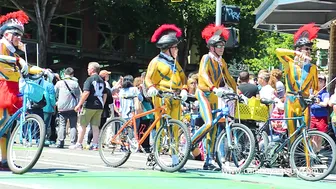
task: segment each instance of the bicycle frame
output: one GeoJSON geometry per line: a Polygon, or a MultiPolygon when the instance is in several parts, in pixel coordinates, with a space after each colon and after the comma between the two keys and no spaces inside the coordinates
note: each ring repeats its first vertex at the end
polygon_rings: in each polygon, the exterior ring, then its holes
{"type": "Polygon", "coordinates": [[[6,123],[2,129],[0,131],[0,138],[5,135],[6,131],[10,129],[11,128],[14,121],[18,119],[18,117],[22,114],[23,110],[23,108],[21,108],[15,112],[6,123]]]}
{"type": "MultiPolygon", "coordinates": [[[[207,133],[218,123],[223,121],[223,117],[226,125],[225,129],[227,133],[229,133],[231,132],[230,127],[231,125],[228,120],[229,114],[229,108],[227,104],[226,104],[224,108],[222,108],[210,111],[214,114],[219,113],[219,115],[214,118],[213,119],[212,124],[211,122],[211,127],[208,132],[204,133],[204,134],[199,137],[199,140],[195,141],[194,145],[195,144],[199,143],[207,133]]],[[[231,136],[228,135],[228,141],[231,141],[231,136]]],[[[200,129],[204,129],[205,127],[205,125],[204,125],[199,128],[200,129]]],[[[193,138],[195,136],[194,134],[193,138]]],[[[193,139],[192,140],[193,142],[193,139]]],[[[230,144],[231,146],[231,143],[230,144]]]]}
{"type": "MultiPolygon", "coordinates": [[[[23,98],[23,103],[22,107],[17,110],[10,118],[6,123],[4,127],[0,130],[0,137],[2,137],[7,131],[8,130],[12,127],[13,122],[18,119],[19,115],[20,117],[20,128],[22,128],[25,120],[25,116],[27,111],[27,109],[26,105],[28,101],[28,95],[24,92],[22,96],[23,98]]],[[[27,83],[32,82],[26,80],[27,83]]],[[[23,86],[26,87],[26,86],[27,85],[23,86]]],[[[24,88],[23,91],[25,91],[24,88]]]]}
{"type": "Polygon", "coordinates": [[[124,124],[121,127],[118,131],[116,135],[115,134],[111,140],[112,143],[116,143],[115,141],[117,136],[119,136],[127,126],[132,125],[134,130],[135,137],[138,142],[138,147],[142,146],[141,145],[149,135],[151,131],[155,128],[157,123],[164,117],[168,116],[169,115],[165,115],[165,105],[162,106],[157,108],[152,109],[152,110],[137,114],[136,114],[124,124]],[[156,112],[160,112],[159,116],[157,117],[140,139],[139,140],[138,133],[136,126],[136,119],[138,119],[145,116],[156,112]]]}

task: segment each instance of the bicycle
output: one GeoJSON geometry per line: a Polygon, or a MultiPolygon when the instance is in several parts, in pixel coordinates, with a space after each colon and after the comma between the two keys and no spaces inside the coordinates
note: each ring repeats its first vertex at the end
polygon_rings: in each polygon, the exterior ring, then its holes
{"type": "MultiPolygon", "coordinates": [[[[164,134],[165,138],[164,144],[167,145],[163,148],[166,153],[161,154],[169,154],[170,158],[178,156],[179,163],[175,164],[172,162],[167,165],[163,162],[160,156],[163,149],[159,149],[154,142],[153,152],[149,154],[148,159],[149,165],[154,167],[157,163],[163,171],[170,172],[174,172],[180,170],[185,165],[188,155],[181,155],[181,152],[185,154],[189,151],[190,145],[190,136],[186,127],[185,124],[178,120],[171,119],[169,115],[166,114],[166,105],[163,106],[152,109],[152,110],[137,114],[127,121],[120,117],[111,118],[102,128],[99,138],[99,153],[101,158],[106,165],[114,167],[118,167],[122,165],[127,161],[131,154],[140,150],[146,154],[145,150],[142,146],[142,144],[156,126],[159,121],[162,121],[162,124],[158,130],[156,137],[160,134],[164,134]],[[145,133],[142,136],[139,140],[136,124],[136,120],[140,118],[159,111],[159,116],[155,118],[154,122],[149,127],[145,133]],[[179,141],[172,131],[173,128],[178,130],[183,133],[185,140],[183,144],[175,144],[179,141]],[[116,157],[118,152],[121,157],[119,158],[116,157]],[[107,154],[105,154],[105,151],[112,151],[107,154]],[[155,163],[151,163],[154,158],[155,163]]],[[[180,97],[173,93],[159,91],[158,97],[165,98],[180,99],[180,97]]],[[[125,97],[132,100],[135,96],[125,97]]],[[[133,105],[130,111],[135,112],[133,105]]]]}
{"type": "MultiPolygon", "coordinates": [[[[215,142],[215,159],[220,168],[225,172],[229,165],[233,160],[233,167],[230,168],[230,170],[235,172],[244,170],[248,167],[254,156],[255,145],[253,141],[254,141],[254,136],[251,131],[248,127],[242,124],[234,122],[234,118],[230,116],[229,108],[227,103],[230,101],[243,101],[240,96],[234,93],[224,93],[221,98],[225,99],[226,102],[224,108],[217,109],[212,111],[213,115],[218,113],[220,114],[213,118],[212,124],[212,128],[219,122],[225,122],[225,128],[219,133],[215,142]],[[232,121],[228,122],[230,118],[232,121]],[[246,143],[246,140],[250,142],[246,143]]],[[[194,148],[203,138],[207,133],[203,133],[205,134],[198,139],[198,140],[191,144],[194,148]]],[[[204,125],[197,129],[197,130],[206,128],[204,125]]],[[[194,114],[193,118],[199,118],[201,115],[195,116],[194,114]]],[[[192,128],[195,126],[191,126],[192,128]]]]}
{"type": "MultiPolygon", "coordinates": [[[[255,168],[256,170],[264,165],[269,168],[277,166],[286,167],[290,166],[300,178],[309,181],[317,181],[322,179],[329,175],[335,166],[336,162],[336,146],[334,141],[328,134],[315,130],[311,130],[307,129],[303,113],[307,107],[313,104],[315,100],[311,98],[305,98],[299,93],[290,93],[306,104],[306,107],[302,109],[302,116],[289,118],[269,118],[261,128],[256,133],[256,135],[261,136],[265,142],[263,146],[256,145],[257,147],[262,149],[256,149],[257,154],[255,158],[260,162],[255,168]],[[299,127],[297,127],[293,134],[287,137],[287,132],[280,133],[278,141],[273,138],[273,130],[270,124],[271,121],[284,121],[287,120],[292,120],[297,121],[299,127]],[[319,138],[322,140],[320,150],[315,140],[319,138]],[[290,140],[298,134],[300,134],[293,142],[288,148],[290,140]],[[269,127],[270,138],[265,131],[265,130],[268,125],[269,127]],[[321,165],[313,166],[311,165],[315,163],[321,163],[321,165]],[[328,142],[328,144],[322,144],[324,142],[328,142]],[[327,151],[331,149],[331,153],[327,151]],[[325,164],[329,163],[329,167],[325,164]]],[[[273,100],[262,100],[261,102],[268,106],[275,103],[273,100]]]]}
{"type": "Polygon", "coordinates": [[[35,114],[28,114],[26,105],[28,101],[38,102],[42,99],[40,94],[43,94],[44,90],[45,89],[32,81],[30,81],[28,77],[24,77],[25,83],[23,87],[23,93],[18,95],[18,96],[23,98],[23,106],[17,110],[0,130],[0,137],[5,137],[9,138],[7,146],[7,159],[8,165],[11,171],[16,174],[23,174],[27,172],[32,169],[38,160],[42,152],[46,133],[45,125],[43,119],[39,116],[35,114]],[[33,150],[37,150],[34,154],[30,154],[33,150]],[[16,124],[17,123],[13,130],[12,129],[16,120],[16,124]],[[26,153],[22,152],[25,150],[29,151],[26,153]],[[37,145],[32,145],[34,141],[37,145]]]}

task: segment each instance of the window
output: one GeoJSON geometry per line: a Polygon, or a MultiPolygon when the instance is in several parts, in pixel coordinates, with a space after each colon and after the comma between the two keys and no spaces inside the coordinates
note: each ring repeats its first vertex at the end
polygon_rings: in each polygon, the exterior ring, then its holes
{"type": "Polygon", "coordinates": [[[78,19],[59,17],[54,19],[53,19],[50,26],[50,38],[51,42],[70,45],[77,46],[81,46],[82,42],[82,21],[78,19]]]}
{"type": "Polygon", "coordinates": [[[98,24],[98,47],[100,49],[113,51],[117,51],[119,52],[124,50],[125,35],[122,35],[112,33],[110,28],[108,25],[104,24],[98,24]]]}

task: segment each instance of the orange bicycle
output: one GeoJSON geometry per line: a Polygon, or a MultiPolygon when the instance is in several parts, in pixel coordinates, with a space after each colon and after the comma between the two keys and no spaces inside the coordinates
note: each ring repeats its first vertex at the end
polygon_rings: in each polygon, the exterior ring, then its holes
{"type": "MultiPolygon", "coordinates": [[[[134,106],[130,106],[134,116],[128,120],[118,117],[112,118],[105,123],[101,131],[99,138],[99,153],[101,158],[108,166],[117,167],[122,165],[127,161],[131,154],[140,150],[146,153],[142,145],[142,144],[156,126],[156,124],[160,121],[161,125],[157,132],[155,141],[160,141],[155,143],[152,151],[149,155],[148,159],[154,159],[157,165],[159,165],[162,170],[168,172],[174,172],[179,170],[184,166],[187,161],[191,143],[189,132],[187,126],[181,121],[172,119],[169,115],[166,114],[166,105],[163,106],[152,109],[152,110],[137,114],[134,114],[135,112],[134,106]],[[148,129],[141,138],[139,138],[137,129],[136,120],[155,112],[159,112],[159,116],[155,117],[155,119],[148,129]]],[[[164,92],[160,91],[158,95],[161,99],[168,98],[178,100],[181,98],[172,92],[164,92]]],[[[125,97],[128,99],[134,99],[136,96],[125,97]]],[[[152,164],[153,168],[156,164],[152,164]]]]}

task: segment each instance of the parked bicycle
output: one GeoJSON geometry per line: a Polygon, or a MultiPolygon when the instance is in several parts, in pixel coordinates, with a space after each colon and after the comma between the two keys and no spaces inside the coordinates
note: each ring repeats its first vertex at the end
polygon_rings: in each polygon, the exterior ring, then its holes
{"type": "MultiPolygon", "coordinates": [[[[256,143],[260,144],[256,146],[256,153],[255,160],[258,162],[251,166],[256,170],[263,166],[271,168],[272,167],[280,167],[284,168],[291,167],[298,177],[310,181],[318,181],[328,176],[334,168],[336,163],[336,146],[334,141],[328,134],[315,130],[309,130],[306,125],[303,112],[307,109],[306,108],[314,103],[314,98],[305,98],[299,93],[292,93],[302,102],[306,104],[305,108],[302,108],[302,116],[289,118],[269,118],[261,128],[256,132],[257,138],[262,138],[264,142],[261,145],[257,140],[256,143]],[[275,138],[274,132],[271,126],[271,121],[285,121],[288,120],[292,120],[297,121],[298,126],[292,135],[288,136],[287,132],[283,132],[278,134],[277,138],[275,138]],[[289,147],[289,140],[296,136],[297,137],[289,147]],[[269,137],[264,130],[269,129],[269,137]]],[[[268,106],[276,102],[269,100],[262,100],[262,102],[268,106]]]]}

